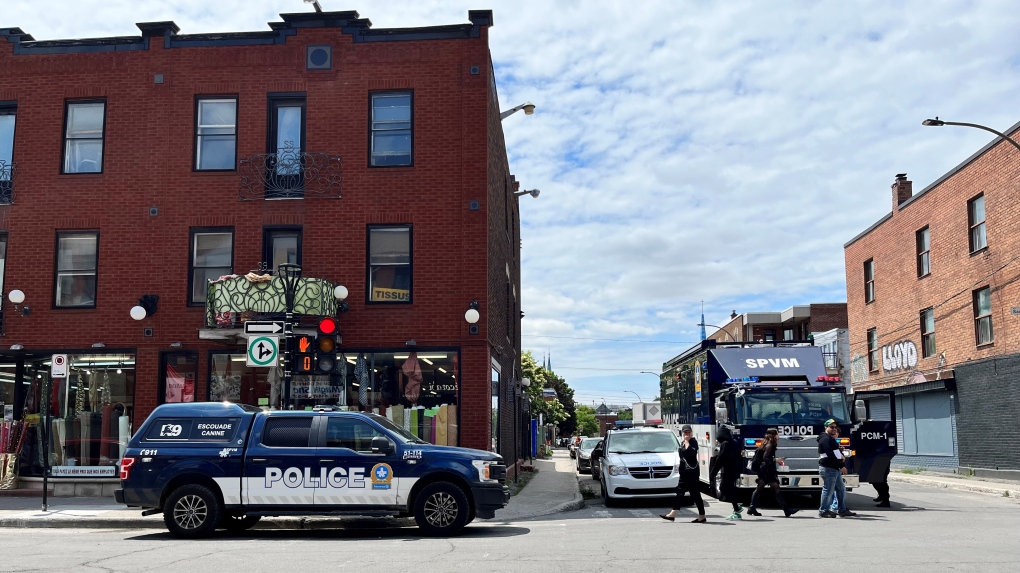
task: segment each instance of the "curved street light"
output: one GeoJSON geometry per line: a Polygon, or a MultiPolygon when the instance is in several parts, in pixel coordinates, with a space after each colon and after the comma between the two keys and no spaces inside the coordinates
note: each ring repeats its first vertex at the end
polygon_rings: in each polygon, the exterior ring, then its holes
{"type": "Polygon", "coordinates": [[[713,327],[729,336],[732,342],[737,342],[734,336],[722,327],[716,325],[704,323],[700,323],[696,325],[700,327],[704,326],[713,327]]]}
{"type": "Polygon", "coordinates": [[[1020,144],[1011,138],[1000,132],[988,127],[979,124],[960,122],[955,122],[940,120],[937,116],[933,119],[927,119],[922,122],[922,126],[942,126],[946,125],[971,127],[987,131],[992,133],[1011,144],[1019,150],[1020,150],[1020,144]]]}

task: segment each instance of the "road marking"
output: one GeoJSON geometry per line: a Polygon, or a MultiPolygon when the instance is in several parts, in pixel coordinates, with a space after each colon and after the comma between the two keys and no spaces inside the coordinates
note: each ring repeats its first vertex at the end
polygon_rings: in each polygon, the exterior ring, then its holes
{"type": "Polygon", "coordinates": [[[634,517],[645,518],[651,517],[656,515],[652,511],[648,510],[643,510],[631,509],[630,512],[634,517]]]}
{"type": "Polygon", "coordinates": [[[593,511],[594,516],[600,518],[610,518],[612,517],[612,513],[610,511],[606,510],[595,510],[597,511],[593,511]]]}

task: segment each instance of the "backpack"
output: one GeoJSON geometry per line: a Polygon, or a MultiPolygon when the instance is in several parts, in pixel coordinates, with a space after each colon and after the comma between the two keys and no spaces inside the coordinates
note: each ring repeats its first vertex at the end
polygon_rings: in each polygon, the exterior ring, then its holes
{"type": "Polygon", "coordinates": [[[751,461],[750,467],[751,471],[756,472],[761,471],[762,467],[763,458],[764,452],[764,448],[762,447],[756,450],[754,455],[751,461]]]}

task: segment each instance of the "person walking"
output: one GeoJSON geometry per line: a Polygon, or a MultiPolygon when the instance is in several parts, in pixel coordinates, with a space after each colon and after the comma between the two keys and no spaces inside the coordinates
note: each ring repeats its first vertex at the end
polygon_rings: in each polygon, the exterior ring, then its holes
{"type": "Polygon", "coordinates": [[[758,448],[752,461],[752,470],[757,472],[756,488],[752,496],[751,504],[747,511],[747,515],[762,516],[757,509],[760,496],[765,487],[771,487],[777,501],[783,510],[786,517],[790,517],[799,511],[791,508],[786,502],[781,492],[778,474],[776,467],[777,463],[782,462],[784,458],[776,458],[776,453],[778,446],[778,429],[768,427],[762,445],[758,448]]]}
{"type": "Polygon", "coordinates": [[[842,476],[848,474],[845,465],[845,450],[839,446],[837,439],[839,432],[839,425],[834,419],[830,419],[825,422],[825,433],[818,437],[819,471],[823,481],[822,492],[819,509],[819,517],[825,518],[844,517],[852,517],[857,514],[847,509],[845,500],[846,492],[845,485],[842,476]],[[836,512],[832,511],[832,506],[836,506],[836,512]]]}
{"type": "Polygon", "coordinates": [[[742,519],[743,506],[738,503],[738,491],[735,483],[740,477],[742,466],[741,446],[733,439],[731,431],[726,427],[721,427],[717,435],[718,453],[713,459],[710,471],[710,484],[716,484],[716,475],[722,474],[718,489],[717,496],[720,501],[730,501],[734,512],[725,519],[730,520],[738,520],[742,519]]]}
{"type": "Polygon", "coordinates": [[[871,482],[878,494],[874,501],[877,502],[877,507],[887,508],[891,508],[888,478],[890,471],[890,466],[887,465],[883,475],[882,481],[878,482],[871,482]]]}
{"type": "Polygon", "coordinates": [[[673,522],[682,504],[685,492],[689,492],[698,510],[698,517],[691,523],[707,523],[704,504],[700,491],[700,475],[697,440],[693,436],[693,431],[691,425],[683,425],[681,431],[682,435],[679,453],[680,477],[672,510],[666,514],[659,514],[662,519],[673,522]]]}

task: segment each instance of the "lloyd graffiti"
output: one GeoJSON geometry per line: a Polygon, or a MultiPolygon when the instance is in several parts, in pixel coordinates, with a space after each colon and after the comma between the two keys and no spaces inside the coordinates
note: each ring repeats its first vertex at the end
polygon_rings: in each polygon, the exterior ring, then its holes
{"type": "Polygon", "coordinates": [[[915,345],[912,341],[907,340],[882,347],[882,366],[884,371],[889,372],[907,369],[916,367],[918,359],[917,349],[915,345]]]}

